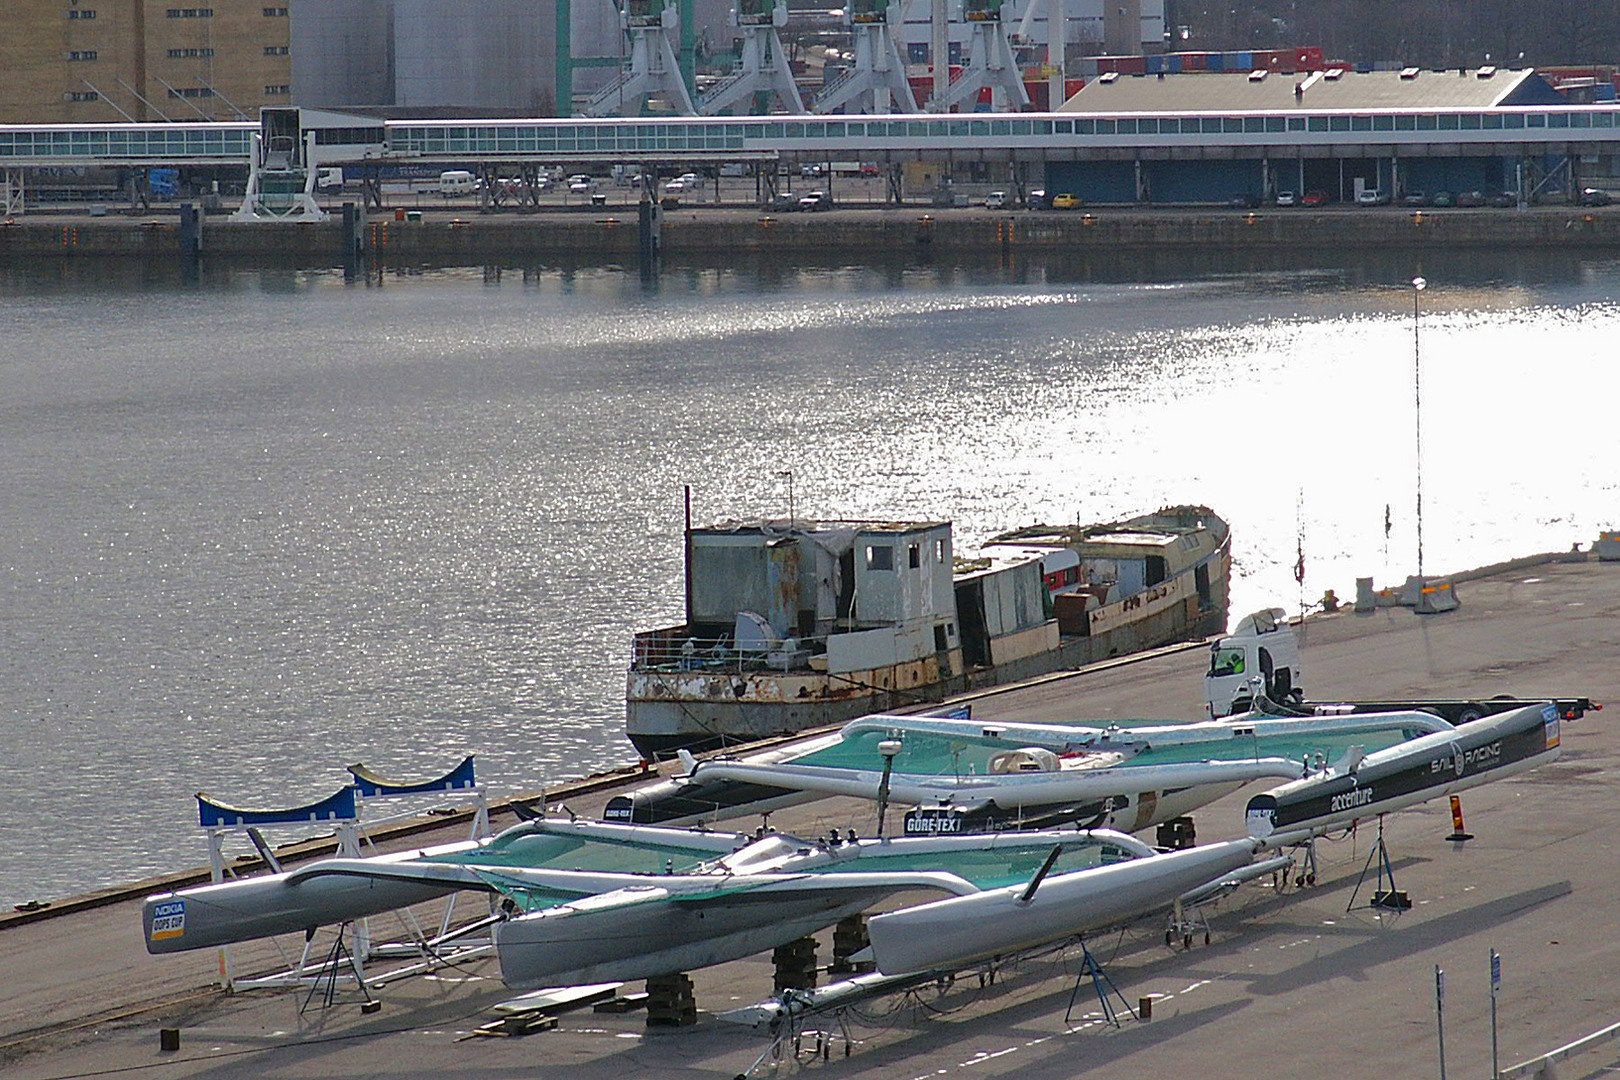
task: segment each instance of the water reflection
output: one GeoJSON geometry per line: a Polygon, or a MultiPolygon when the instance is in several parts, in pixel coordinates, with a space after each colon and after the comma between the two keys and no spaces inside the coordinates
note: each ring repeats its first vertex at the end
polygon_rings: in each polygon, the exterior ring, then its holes
{"type": "MultiPolygon", "coordinates": [[[[801,289],[882,289],[1182,282],[1227,276],[1272,278],[1281,289],[1309,285],[1327,274],[1348,285],[1400,284],[1419,274],[1451,286],[1555,285],[1612,281],[1615,263],[1569,249],[1485,250],[1372,248],[1333,252],[1266,249],[1154,248],[1064,252],[1011,250],[986,257],[920,249],[891,252],[864,252],[858,262],[839,252],[794,252],[790,259],[771,252],[742,251],[725,255],[662,256],[654,269],[585,259],[505,260],[474,266],[451,266],[368,257],[348,266],[272,260],[239,260],[205,253],[198,262],[195,286],[203,292],[257,288],[269,292],[311,287],[336,276],[376,286],[418,278],[453,279],[470,273],[495,286],[514,273],[525,285],[552,278],[560,292],[573,293],[584,283],[700,296],[719,290],[777,292],[801,289]]],[[[138,291],[182,285],[190,280],[180,260],[109,259],[35,256],[0,262],[0,294],[21,295],[55,288],[138,291]]]]}

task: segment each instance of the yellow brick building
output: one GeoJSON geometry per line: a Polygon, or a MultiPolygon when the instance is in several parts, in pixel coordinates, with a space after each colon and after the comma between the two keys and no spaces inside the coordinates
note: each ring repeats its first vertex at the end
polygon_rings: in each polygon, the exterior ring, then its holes
{"type": "Polygon", "coordinates": [[[4,30],[0,35],[0,123],[162,121],[257,119],[259,106],[290,104],[289,0],[6,0],[4,30]]]}

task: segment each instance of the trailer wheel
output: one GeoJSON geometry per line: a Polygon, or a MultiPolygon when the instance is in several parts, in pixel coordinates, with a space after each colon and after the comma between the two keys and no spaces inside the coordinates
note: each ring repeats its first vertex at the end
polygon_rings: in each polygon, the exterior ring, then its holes
{"type": "Polygon", "coordinates": [[[1471,703],[1458,712],[1456,723],[1460,725],[1478,721],[1484,715],[1484,711],[1479,705],[1471,703]]]}

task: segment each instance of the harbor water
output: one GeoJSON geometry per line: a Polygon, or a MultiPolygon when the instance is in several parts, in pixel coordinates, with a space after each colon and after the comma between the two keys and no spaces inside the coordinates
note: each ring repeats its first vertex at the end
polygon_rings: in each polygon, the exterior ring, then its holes
{"type": "Polygon", "coordinates": [[[404,780],[435,776],[472,751],[492,796],[515,794],[633,760],[621,727],[631,633],[680,621],[682,486],[691,485],[697,522],[762,516],[952,519],[960,552],[996,531],[1037,521],[1103,521],[1171,503],[1207,503],[1233,524],[1233,614],[1351,596],[1357,576],[1395,584],[1418,569],[1417,484],[1421,472],[1423,565],[1432,575],[1587,542],[1620,523],[1620,449],[1613,344],[1620,336],[1620,263],[1559,256],[1390,254],[1268,263],[1091,258],[970,267],[927,263],[676,265],[651,275],[610,265],[340,270],[207,264],[195,282],[165,264],[78,260],[0,265],[0,806],[0,902],[46,900],[206,860],[194,793],[241,805],[294,806],[336,791],[353,761],[404,780]]]}

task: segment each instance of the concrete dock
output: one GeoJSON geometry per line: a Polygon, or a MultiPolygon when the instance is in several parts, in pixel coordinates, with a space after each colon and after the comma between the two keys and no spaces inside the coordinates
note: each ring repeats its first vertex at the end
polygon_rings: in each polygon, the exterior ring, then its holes
{"type": "MultiPolygon", "coordinates": [[[[1620,245],[1620,206],[1601,208],[1555,205],[1524,210],[1337,206],[1325,209],[1144,208],[1113,206],[1057,211],[995,211],[978,208],[935,208],[919,203],[898,207],[843,207],[816,213],[778,213],[742,206],[685,206],[663,214],[661,250],[669,259],[745,252],[813,256],[819,253],[948,253],[977,257],[1049,252],[1199,252],[1210,248],[1279,253],[1319,252],[1324,249],[1518,250],[1607,251],[1620,245]]],[[[590,256],[634,260],[639,249],[637,206],[617,192],[613,202],[601,207],[551,208],[539,213],[481,213],[477,206],[426,209],[419,220],[396,220],[393,210],[374,211],[362,224],[358,241],[368,257],[386,261],[477,262],[590,256]]],[[[40,213],[0,222],[0,258],[32,256],[157,258],[180,254],[182,238],[175,207],[155,211],[94,217],[81,213],[40,213]]],[[[202,227],[201,250],[205,256],[342,261],[350,241],[338,219],[328,223],[236,223],[210,216],[202,227]]]]}
{"type": "MultiPolygon", "coordinates": [[[[1564,725],[1560,762],[1462,796],[1471,840],[1455,844],[1444,800],[1390,816],[1386,835],[1399,884],[1414,905],[1400,914],[1347,909],[1375,837],[1372,828],[1320,844],[1317,884],[1248,884],[1209,912],[1210,944],[1166,945],[1162,916],[1089,939],[1092,951],[1130,1005],[1152,996],[1152,1020],[1105,1024],[1091,982],[1077,984],[1080,950],[1071,948],[1006,967],[988,986],[979,977],[863,1005],[858,1015],[821,1017],[776,1063],[775,1072],[878,1078],[1252,1076],[1439,1076],[1435,967],[1445,970],[1444,1059],[1448,1076],[1486,1076],[1491,1065],[1490,949],[1502,954],[1503,976],[1495,1007],[1502,1067],[1531,1058],[1620,1019],[1620,733],[1612,710],[1564,725]]],[[[693,1027],[648,1030],[643,1013],[567,1012],[555,1030],[514,1037],[473,1037],[508,997],[492,958],[384,986],[380,1011],[366,1013],[351,993],[325,1009],[304,990],[213,991],[214,954],[146,955],[136,900],[128,900],[0,928],[0,1076],[29,1080],[127,1073],[148,1078],[565,1077],[571,1080],[738,1076],[771,1046],[766,1034],[718,1022],[712,1014],[769,997],[773,973],[768,955],[693,974],[700,1017],[693,1027]],[[180,1029],[178,1050],[159,1049],[163,1028],[180,1029]]],[[[1551,560],[1512,567],[1459,584],[1460,611],[1422,617],[1400,607],[1314,617],[1305,630],[1303,683],[1313,697],[1466,697],[1566,695],[1620,703],[1620,563],[1551,560]]],[[[1080,675],[1056,676],[974,698],[974,717],[1028,720],[1198,719],[1206,650],[1190,647],[1080,675]]],[[[785,831],[872,830],[872,807],[836,799],[772,816],[785,831]]],[[[1238,837],[1250,788],[1196,814],[1200,841],[1238,837]]],[[[297,938],[235,950],[239,972],[297,956],[297,938]]],[[[1595,1075],[1620,1062],[1620,1043],[1610,1043],[1558,1068],[1560,1077],[1595,1075]]],[[[575,810],[596,812],[611,792],[597,791],[575,810]]]]}

